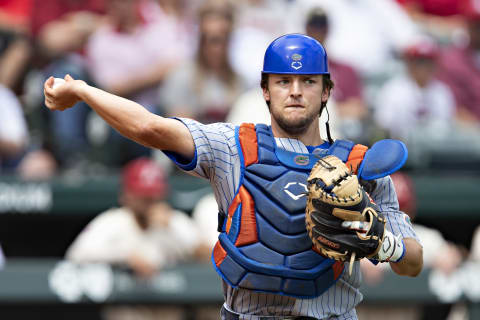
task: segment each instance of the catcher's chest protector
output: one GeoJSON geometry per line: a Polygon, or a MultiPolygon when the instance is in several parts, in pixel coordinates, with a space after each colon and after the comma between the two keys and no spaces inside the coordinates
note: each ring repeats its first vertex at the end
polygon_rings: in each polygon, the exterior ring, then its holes
{"type": "Polygon", "coordinates": [[[296,297],[312,298],[320,295],[335,283],[343,272],[343,264],[324,257],[312,250],[312,243],[305,228],[306,182],[311,168],[318,159],[315,155],[298,154],[276,148],[274,138],[269,127],[262,125],[245,124],[237,129],[236,136],[239,147],[239,153],[243,156],[241,181],[240,186],[230,206],[218,241],[214,249],[212,258],[216,271],[232,286],[296,297]]]}

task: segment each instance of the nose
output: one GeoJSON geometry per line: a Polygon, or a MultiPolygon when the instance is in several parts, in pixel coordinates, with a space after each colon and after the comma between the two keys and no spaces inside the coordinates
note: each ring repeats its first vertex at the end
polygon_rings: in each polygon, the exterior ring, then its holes
{"type": "Polygon", "coordinates": [[[302,96],[302,92],[301,83],[299,79],[296,78],[292,80],[290,88],[290,97],[296,99],[297,99],[302,96]]]}

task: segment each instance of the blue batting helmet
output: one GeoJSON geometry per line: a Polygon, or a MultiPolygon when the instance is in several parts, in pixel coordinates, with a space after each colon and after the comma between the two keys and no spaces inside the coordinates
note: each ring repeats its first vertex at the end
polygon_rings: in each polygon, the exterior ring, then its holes
{"type": "Polygon", "coordinates": [[[268,47],[265,53],[262,73],[285,74],[329,74],[327,56],[325,49],[318,41],[311,37],[301,34],[287,34],[275,39],[268,47]]]}

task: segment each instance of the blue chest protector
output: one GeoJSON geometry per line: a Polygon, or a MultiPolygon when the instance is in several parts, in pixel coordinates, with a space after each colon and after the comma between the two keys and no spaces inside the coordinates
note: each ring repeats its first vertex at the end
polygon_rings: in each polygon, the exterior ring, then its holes
{"type": "MultiPolygon", "coordinates": [[[[230,206],[212,256],[214,267],[224,280],[232,286],[258,291],[303,298],[313,298],[319,296],[334,284],[340,277],[344,268],[342,263],[323,257],[312,249],[312,243],[305,228],[306,182],[311,169],[321,155],[332,154],[346,161],[354,144],[348,141],[338,140],[328,149],[316,149],[321,152],[314,154],[300,154],[277,148],[270,128],[265,125],[249,126],[242,125],[236,132],[237,144],[242,160],[242,168],[240,186],[230,206]]],[[[389,169],[382,172],[382,176],[389,174],[393,167],[389,164],[389,169]]],[[[360,167],[368,172],[370,168],[362,163],[360,167]]],[[[377,178],[380,173],[376,170],[374,174],[377,178]]]]}

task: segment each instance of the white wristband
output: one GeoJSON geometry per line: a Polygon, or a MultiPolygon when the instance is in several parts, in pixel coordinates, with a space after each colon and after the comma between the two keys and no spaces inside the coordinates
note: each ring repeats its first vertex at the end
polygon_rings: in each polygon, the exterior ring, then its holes
{"type": "Polygon", "coordinates": [[[405,251],[405,246],[402,239],[398,236],[393,235],[389,230],[385,230],[384,239],[382,246],[379,251],[377,255],[378,261],[383,262],[398,262],[404,257],[405,251]]]}

